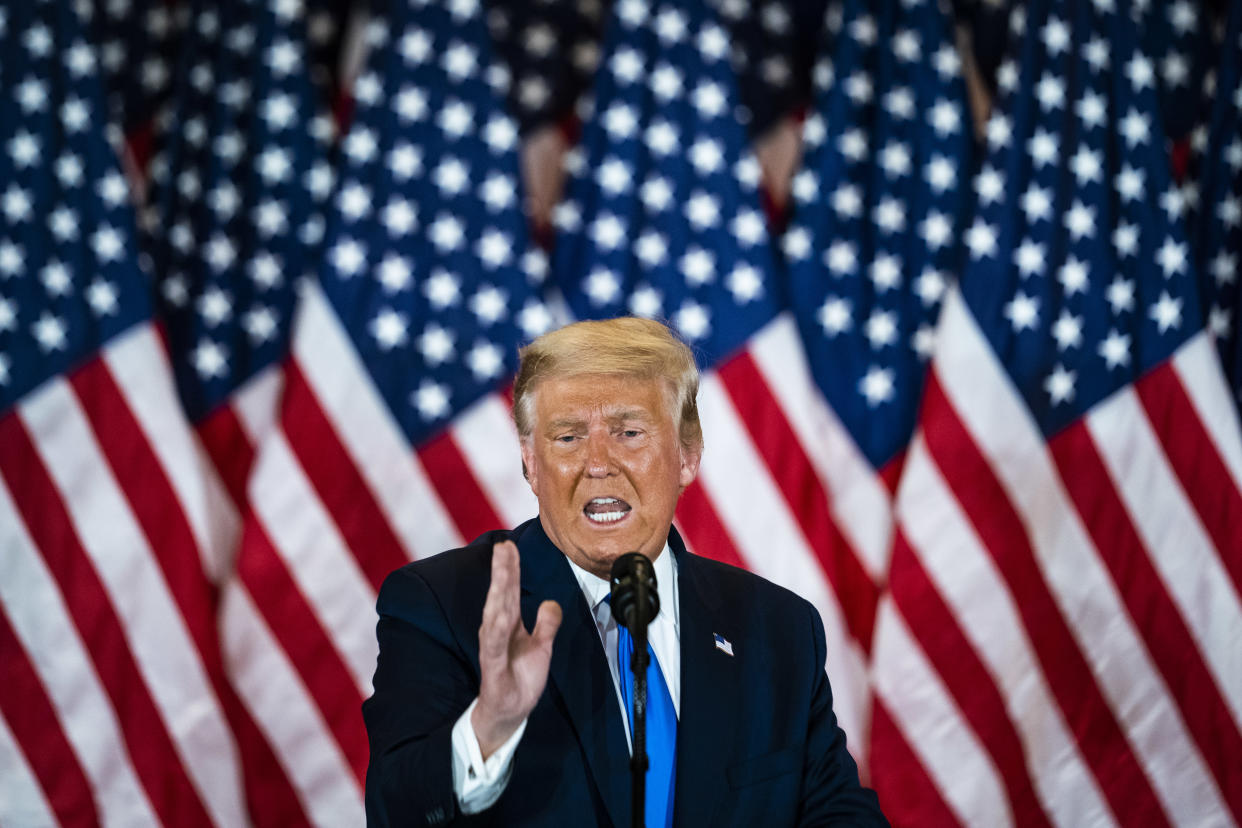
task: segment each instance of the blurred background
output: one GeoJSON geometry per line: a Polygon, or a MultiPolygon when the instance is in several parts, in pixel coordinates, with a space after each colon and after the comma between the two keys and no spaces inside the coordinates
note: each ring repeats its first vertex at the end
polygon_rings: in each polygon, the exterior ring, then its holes
{"type": "Polygon", "coordinates": [[[633,314],[664,319],[692,345],[705,373],[699,399],[707,446],[700,477],[682,496],[676,522],[691,551],[750,569],[807,597],[824,618],[835,709],[863,775],[896,825],[1234,825],[1242,819],[1242,463],[1239,257],[1242,253],[1242,3],[1137,0],[410,0],[6,0],[0,17],[0,825],[362,825],[367,747],[359,706],[372,690],[376,590],[389,570],[533,516],[537,507],[521,475],[509,384],[520,344],[571,319],[633,314]]]}

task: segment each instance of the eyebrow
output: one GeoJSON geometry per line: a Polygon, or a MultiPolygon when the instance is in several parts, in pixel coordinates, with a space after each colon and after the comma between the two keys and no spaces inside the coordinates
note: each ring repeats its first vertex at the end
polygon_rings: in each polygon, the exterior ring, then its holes
{"type": "MultiPolygon", "coordinates": [[[[624,409],[608,415],[604,418],[610,425],[614,425],[637,420],[644,421],[648,419],[647,413],[641,409],[624,409]]],[[[560,418],[550,422],[547,426],[547,431],[558,431],[563,429],[582,428],[586,422],[583,418],[560,418]]]]}

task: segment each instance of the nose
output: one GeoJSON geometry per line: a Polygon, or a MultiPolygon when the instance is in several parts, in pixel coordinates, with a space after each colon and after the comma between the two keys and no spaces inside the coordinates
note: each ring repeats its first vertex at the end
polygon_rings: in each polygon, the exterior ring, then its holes
{"type": "Polygon", "coordinates": [[[585,470],[588,477],[599,478],[610,476],[614,468],[611,456],[609,442],[606,436],[596,433],[592,433],[587,436],[586,443],[585,470]]]}

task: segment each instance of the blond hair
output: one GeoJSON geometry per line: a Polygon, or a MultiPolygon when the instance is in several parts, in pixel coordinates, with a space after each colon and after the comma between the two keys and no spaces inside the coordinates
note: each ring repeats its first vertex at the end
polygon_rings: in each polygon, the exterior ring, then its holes
{"type": "Polygon", "coordinates": [[[665,380],[672,393],[672,412],[679,423],[679,437],[683,449],[692,453],[702,452],[703,439],[696,401],[700,374],[690,348],[661,322],[636,317],[620,317],[601,321],[581,321],[544,334],[520,351],[520,364],[514,387],[514,420],[520,437],[524,442],[531,436],[534,416],[534,392],[542,379],[590,375],[611,375],[665,380]]]}

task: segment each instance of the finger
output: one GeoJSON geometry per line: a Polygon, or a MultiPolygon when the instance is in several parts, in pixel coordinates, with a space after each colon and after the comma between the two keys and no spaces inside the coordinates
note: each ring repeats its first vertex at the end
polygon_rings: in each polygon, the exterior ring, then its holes
{"type": "Polygon", "coordinates": [[[479,634],[480,657],[501,655],[507,651],[509,642],[516,616],[510,596],[516,587],[516,548],[510,541],[494,544],[491,566],[491,578],[485,602],[479,634]]]}
{"type": "Polygon", "coordinates": [[[558,603],[552,600],[545,600],[540,604],[537,615],[535,627],[532,633],[532,637],[538,647],[550,649],[563,617],[562,609],[558,603]]]}

